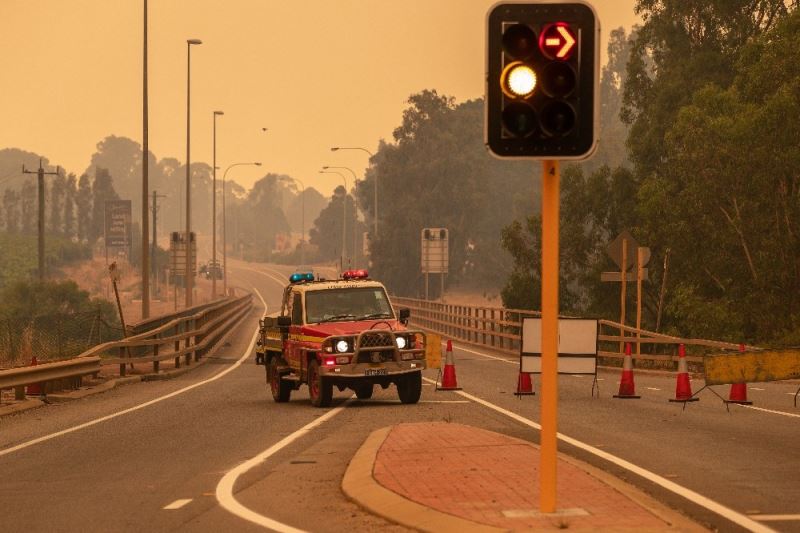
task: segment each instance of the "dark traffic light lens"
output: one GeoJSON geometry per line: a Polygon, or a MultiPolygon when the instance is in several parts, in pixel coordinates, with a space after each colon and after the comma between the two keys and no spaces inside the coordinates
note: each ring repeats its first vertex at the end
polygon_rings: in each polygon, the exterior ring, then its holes
{"type": "Polygon", "coordinates": [[[541,116],[541,121],[543,130],[550,135],[556,137],[567,135],[574,128],[576,119],[575,112],[571,106],[565,102],[556,101],[548,104],[542,109],[541,116]]]}
{"type": "Polygon", "coordinates": [[[503,124],[508,132],[515,137],[527,137],[533,134],[538,128],[538,122],[535,110],[529,104],[522,102],[515,102],[505,107],[502,113],[502,118],[503,124]]]}
{"type": "Polygon", "coordinates": [[[502,36],[502,45],[505,53],[516,59],[523,60],[527,59],[535,52],[538,45],[535,33],[530,27],[524,24],[514,24],[506,29],[502,36]]]}
{"type": "Polygon", "coordinates": [[[542,89],[548,96],[556,98],[563,98],[569,96],[575,90],[576,84],[576,75],[574,70],[569,64],[562,62],[551,62],[543,70],[540,82],[542,89]]]}

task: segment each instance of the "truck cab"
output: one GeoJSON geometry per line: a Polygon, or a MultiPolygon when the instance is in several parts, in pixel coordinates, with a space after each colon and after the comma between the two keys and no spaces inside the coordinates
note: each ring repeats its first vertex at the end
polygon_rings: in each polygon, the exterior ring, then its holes
{"type": "Polygon", "coordinates": [[[283,295],[281,311],[264,317],[261,321],[255,362],[266,366],[266,379],[275,402],[287,402],[292,392],[307,383],[312,404],[321,407],[330,406],[334,386],[341,390],[352,389],[360,400],[370,398],[376,385],[385,389],[394,384],[402,403],[417,403],[421,393],[421,372],[425,367],[425,333],[407,329],[408,309],[394,310],[384,286],[377,281],[371,280],[366,270],[351,270],[343,273],[339,279],[327,280],[314,277],[313,273],[297,273],[292,275],[283,295]]]}

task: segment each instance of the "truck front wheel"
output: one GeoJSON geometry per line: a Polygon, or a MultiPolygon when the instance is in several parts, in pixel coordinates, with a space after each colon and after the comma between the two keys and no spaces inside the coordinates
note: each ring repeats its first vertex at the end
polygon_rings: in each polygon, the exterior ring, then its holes
{"type": "Polygon", "coordinates": [[[310,363],[308,369],[308,386],[312,405],[316,407],[326,407],[330,406],[332,399],[333,387],[332,383],[324,378],[319,371],[319,362],[314,358],[310,363]]]}
{"type": "Polygon", "coordinates": [[[397,384],[399,398],[402,404],[414,404],[418,402],[421,396],[422,378],[421,372],[413,372],[399,377],[397,384]]]}
{"type": "Polygon", "coordinates": [[[278,369],[278,356],[273,356],[270,361],[267,374],[268,380],[274,401],[280,403],[288,402],[289,401],[292,388],[290,383],[282,380],[278,369]]]}

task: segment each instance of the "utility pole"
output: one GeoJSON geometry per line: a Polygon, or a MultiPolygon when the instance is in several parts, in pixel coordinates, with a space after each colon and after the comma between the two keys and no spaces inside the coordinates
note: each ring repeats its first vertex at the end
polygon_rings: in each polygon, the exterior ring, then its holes
{"type": "MultiPolygon", "coordinates": [[[[166,195],[158,195],[155,189],[152,194],[152,217],[153,219],[151,251],[151,264],[153,277],[157,279],[156,251],[157,243],[157,226],[158,198],[166,198],[166,195]]],[[[156,281],[156,294],[159,290],[157,282],[156,281]]]]}
{"type": "Polygon", "coordinates": [[[37,174],[38,202],[38,275],[39,281],[44,281],[45,277],[44,241],[45,239],[44,233],[45,219],[45,192],[44,175],[58,175],[61,167],[56,166],[56,172],[45,172],[42,165],[42,160],[40,157],[39,167],[37,171],[26,170],[24,164],[22,171],[25,174],[37,174]]]}
{"type": "Polygon", "coordinates": [[[148,208],[149,178],[148,114],[148,17],[147,0],[143,1],[143,6],[143,125],[142,160],[142,224],[141,228],[142,236],[141,251],[142,261],[141,265],[142,289],[142,302],[141,315],[142,319],[149,318],[150,312],[150,289],[149,268],[151,259],[148,255],[148,208]]]}

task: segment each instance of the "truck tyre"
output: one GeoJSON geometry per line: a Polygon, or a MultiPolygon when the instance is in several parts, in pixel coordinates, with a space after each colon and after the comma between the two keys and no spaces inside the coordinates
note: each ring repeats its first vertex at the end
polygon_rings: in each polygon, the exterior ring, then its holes
{"type": "Polygon", "coordinates": [[[418,402],[421,396],[422,382],[422,376],[421,372],[415,372],[403,375],[398,380],[397,385],[399,398],[402,404],[414,404],[418,402]]]}
{"type": "Polygon", "coordinates": [[[310,396],[312,405],[316,407],[327,407],[331,405],[333,390],[333,386],[331,382],[323,377],[319,371],[319,362],[314,358],[310,363],[308,369],[308,383],[310,396]]]}
{"type": "Polygon", "coordinates": [[[371,398],[373,394],[374,387],[372,383],[364,383],[366,384],[361,384],[355,387],[355,393],[358,399],[362,400],[366,400],[371,398]]]}
{"type": "Polygon", "coordinates": [[[290,383],[282,380],[278,370],[278,356],[273,356],[270,360],[267,373],[268,382],[275,402],[280,403],[288,402],[290,398],[292,388],[290,383]]]}

